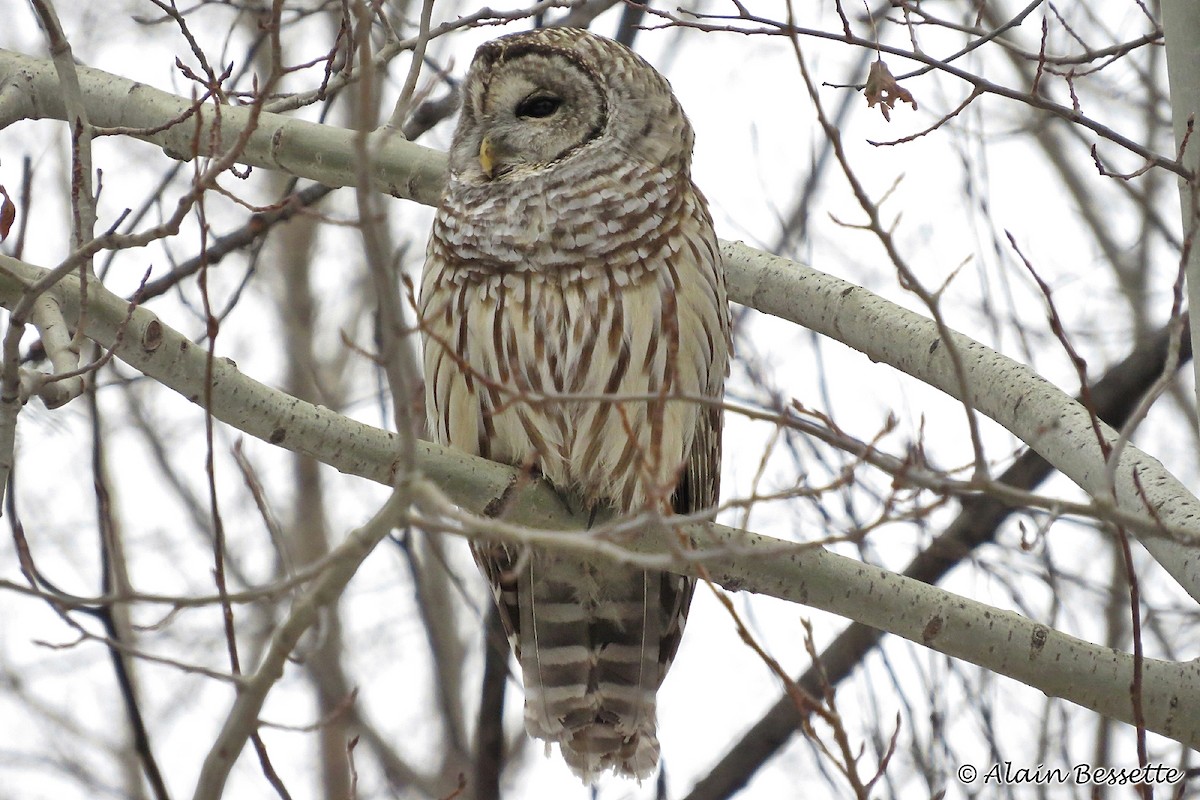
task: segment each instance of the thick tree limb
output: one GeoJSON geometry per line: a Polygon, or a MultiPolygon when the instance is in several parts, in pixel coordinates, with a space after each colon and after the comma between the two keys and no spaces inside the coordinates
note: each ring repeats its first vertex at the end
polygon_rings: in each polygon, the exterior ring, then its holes
{"type": "MultiPolygon", "coordinates": [[[[250,108],[224,105],[214,107],[211,101],[193,101],[100,70],[76,67],[90,123],[103,132],[127,134],[161,147],[170,157],[185,160],[227,152],[250,120],[250,108]]],[[[240,162],[335,186],[355,185],[355,131],[299,120],[285,115],[261,112],[258,125],[239,157],[240,162]]],[[[52,62],[0,49],[0,129],[21,119],[65,119],[66,111],[52,62]]],[[[396,131],[372,160],[374,187],[387,193],[431,205],[439,200],[444,178],[445,154],[404,140],[396,131]]]]}
{"type": "Polygon", "coordinates": [[[958,398],[960,386],[947,355],[947,343],[960,352],[976,409],[1002,425],[1100,502],[1115,497],[1114,507],[1141,516],[1149,515],[1177,533],[1187,531],[1182,542],[1166,536],[1141,535],[1142,544],[1194,599],[1200,600],[1200,559],[1195,532],[1200,501],[1154,458],[1133,448],[1125,448],[1115,475],[1115,486],[1109,486],[1104,455],[1095,433],[1098,428],[1109,445],[1116,442],[1119,434],[1104,422],[1094,421],[1090,410],[1029,368],[961,334],[954,334],[950,343],[942,341],[933,320],[899,307],[867,290],[792,261],[756,251],[739,243],[722,243],[731,299],[829,336],[958,398]]]}

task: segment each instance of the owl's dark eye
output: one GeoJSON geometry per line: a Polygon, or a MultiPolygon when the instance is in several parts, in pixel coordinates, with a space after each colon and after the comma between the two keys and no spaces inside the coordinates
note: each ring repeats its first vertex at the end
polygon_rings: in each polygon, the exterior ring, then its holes
{"type": "Polygon", "coordinates": [[[517,116],[524,118],[546,118],[551,116],[558,110],[562,103],[561,99],[552,95],[536,94],[527,97],[519,103],[516,109],[517,116]]]}

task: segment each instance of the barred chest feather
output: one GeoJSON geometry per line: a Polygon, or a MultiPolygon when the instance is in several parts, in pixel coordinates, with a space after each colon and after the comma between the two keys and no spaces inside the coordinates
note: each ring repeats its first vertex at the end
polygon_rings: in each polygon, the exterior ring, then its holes
{"type": "Polygon", "coordinates": [[[426,339],[427,408],[438,410],[430,422],[436,440],[494,460],[539,467],[546,478],[587,505],[606,502],[625,512],[668,500],[691,447],[702,396],[713,396],[724,375],[723,343],[712,338],[724,328],[717,316],[725,300],[714,276],[719,258],[709,223],[686,178],[656,182],[627,164],[624,169],[522,193],[520,202],[473,186],[453,185],[434,226],[421,300],[426,339]],[[622,193],[604,191],[613,182],[626,185],[622,193]],[[630,194],[630,181],[646,190],[630,194]]]}

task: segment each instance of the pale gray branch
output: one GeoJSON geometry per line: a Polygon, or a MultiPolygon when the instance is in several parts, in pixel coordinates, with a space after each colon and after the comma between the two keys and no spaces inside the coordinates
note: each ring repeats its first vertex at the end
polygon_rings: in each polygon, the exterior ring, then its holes
{"type": "Polygon", "coordinates": [[[322,609],[338,599],[364,559],[400,520],[407,502],[406,493],[398,488],[375,516],[363,527],[354,531],[333,551],[329,566],[294,604],[287,617],[275,630],[258,668],[239,685],[237,696],[219,735],[206,756],[194,794],[195,800],[217,800],[221,798],[228,775],[251,734],[257,729],[259,715],[267,694],[282,675],[288,658],[304,633],[315,623],[322,609]]]}
{"type": "MultiPolygon", "coordinates": [[[[90,123],[103,132],[128,134],[161,147],[169,156],[187,161],[198,155],[219,154],[229,150],[250,120],[249,107],[221,106],[219,120],[211,103],[195,102],[100,70],[76,67],[90,123]]],[[[354,186],[356,132],[263,112],[240,157],[241,163],[266,168],[336,186],[354,186]]],[[[397,131],[374,158],[373,188],[428,204],[436,203],[441,192],[446,157],[438,151],[405,141],[397,131]]],[[[66,114],[54,67],[49,61],[0,49],[0,96],[7,100],[6,117],[11,120],[19,107],[19,117],[31,119],[65,119],[66,114]],[[7,95],[9,85],[22,90],[19,104],[7,95]]]]}
{"type": "MultiPolygon", "coordinates": [[[[934,321],[900,307],[867,290],[792,261],[756,251],[739,243],[722,243],[731,299],[826,335],[958,398],[960,386],[934,321]]],[[[1111,495],[1104,458],[1088,409],[1035,371],[961,334],[953,333],[953,345],[965,363],[967,383],[977,409],[1012,432],[1103,505],[1111,495]]],[[[1118,508],[1146,519],[1148,515],[1174,531],[1198,532],[1200,501],[1157,460],[1132,446],[1122,450],[1115,479],[1118,508]]],[[[1143,545],[1192,597],[1200,600],[1200,566],[1194,533],[1183,541],[1167,536],[1142,536],[1143,545]]],[[[1118,441],[1119,433],[1103,423],[1097,423],[1108,445],[1118,441]]]]}
{"type": "Polygon", "coordinates": [[[59,379],[54,378],[77,372],[79,365],[79,347],[62,317],[61,311],[53,297],[42,295],[35,299],[31,311],[31,320],[38,329],[47,356],[53,368],[53,375],[34,374],[31,392],[39,395],[48,408],[58,408],[83,393],[87,382],[82,374],[75,374],[59,379]]]}
{"type": "MultiPolygon", "coordinates": [[[[1200,162],[1200,141],[1191,140],[1197,114],[1200,110],[1200,7],[1192,0],[1162,0],[1162,25],[1165,38],[1173,127],[1176,145],[1180,149],[1182,162],[1196,177],[1200,162]]],[[[1195,177],[1190,181],[1180,181],[1184,251],[1189,308],[1200,308],[1200,247],[1196,247],[1195,234],[1200,227],[1200,205],[1197,201],[1200,184],[1195,177]]],[[[1193,348],[1200,346],[1200,325],[1193,325],[1191,332],[1193,348]]],[[[1200,395],[1200,361],[1193,364],[1196,389],[1200,395]]]]}

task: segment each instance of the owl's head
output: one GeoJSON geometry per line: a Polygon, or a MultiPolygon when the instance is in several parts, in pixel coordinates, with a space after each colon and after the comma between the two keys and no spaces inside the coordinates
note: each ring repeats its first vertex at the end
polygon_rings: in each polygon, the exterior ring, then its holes
{"type": "Polygon", "coordinates": [[[608,162],[617,150],[623,158],[687,171],[693,142],[691,129],[665,78],[625,46],[580,29],[551,28],[505,36],[486,43],[478,49],[463,88],[462,112],[449,157],[453,179],[473,184],[517,181],[577,158],[584,158],[607,150],[608,162]]]}

